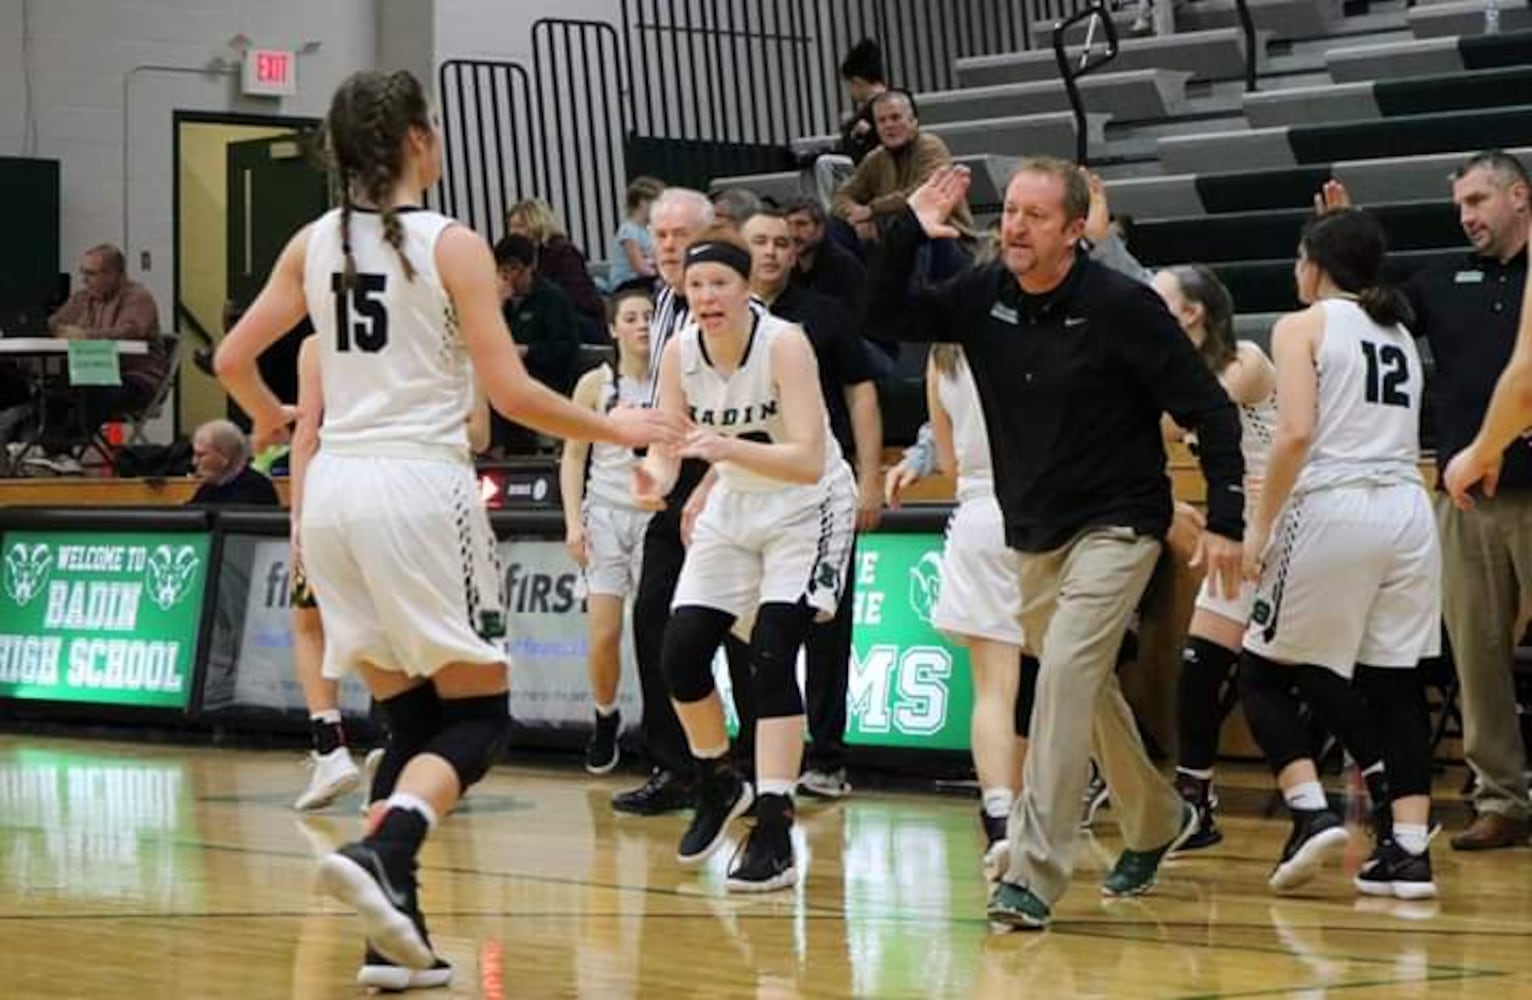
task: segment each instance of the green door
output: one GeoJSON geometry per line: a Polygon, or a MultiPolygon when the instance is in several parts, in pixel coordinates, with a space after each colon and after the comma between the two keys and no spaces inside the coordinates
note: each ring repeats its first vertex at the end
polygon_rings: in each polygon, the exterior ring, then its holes
{"type": "Polygon", "coordinates": [[[324,213],[330,205],[330,187],[328,177],[311,153],[318,133],[306,130],[292,135],[230,143],[227,147],[228,209],[228,295],[235,316],[243,313],[260,290],[286,243],[302,226],[324,213]]]}

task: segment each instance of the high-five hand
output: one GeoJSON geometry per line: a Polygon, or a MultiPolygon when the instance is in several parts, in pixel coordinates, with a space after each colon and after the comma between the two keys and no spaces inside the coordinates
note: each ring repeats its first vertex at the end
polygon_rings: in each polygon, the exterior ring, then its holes
{"type": "Polygon", "coordinates": [[[955,210],[964,202],[971,183],[969,167],[959,164],[953,164],[938,169],[908,197],[908,204],[919,220],[927,236],[933,239],[956,238],[962,234],[947,222],[955,210]]]}

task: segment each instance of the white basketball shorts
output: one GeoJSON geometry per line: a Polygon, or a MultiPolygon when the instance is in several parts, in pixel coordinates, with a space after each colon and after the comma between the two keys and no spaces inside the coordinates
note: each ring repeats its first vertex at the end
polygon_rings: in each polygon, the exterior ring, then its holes
{"type": "Polygon", "coordinates": [[[1410,668],[1440,652],[1441,558],[1431,503],[1421,485],[1341,487],[1292,497],[1274,529],[1274,540],[1266,558],[1244,643],[1250,651],[1278,662],[1320,664],[1349,679],[1358,663],[1376,667],[1410,668]]]}
{"type": "Polygon", "coordinates": [[[645,536],[653,512],[586,502],[582,516],[585,534],[587,562],[584,573],[587,594],[625,598],[635,592],[641,572],[645,536]]]}
{"type": "Polygon", "coordinates": [[[855,526],[856,491],[848,466],[842,468],[812,491],[785,486],[781,492],[731,490],[715,486],[696,522],[671,607],[696,606],[712,608],[735,616],[735,632],[746,633],[760,603],[808,603],[820,622],[833,618],[844,587],[855,526]]]}
{"type": "Polygon", "coordinates": [[[504,580],[487,514],[480,504],[473,469],[470,465],[411,458],[338,455],[321,450],[307,471],[301,538],[305,567],[317,591],[326,595],[321,610],[326,636],[324,675],[336,680],[362,663],[415,676],[429,676],[449,662],[502,663],[508,658],[497,641],[505,632],[504,580]]]}
{"type": "Polygon", "coordinates": [[[993,493],[983,493],[961,500],[949,519],[946,531],[940,590],[931,618],[932,625],[955,642],[975,638],[1020,646],[1024,644],[1020,622],[1021,598],[1018,561],[1006,544],[1002,513],[993,493]]]}

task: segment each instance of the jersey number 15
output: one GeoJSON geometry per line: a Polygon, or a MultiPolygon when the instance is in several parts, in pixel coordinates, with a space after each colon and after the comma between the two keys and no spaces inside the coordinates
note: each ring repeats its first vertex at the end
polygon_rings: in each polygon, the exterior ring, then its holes
{"type": "Polygon", "coordinates": [[[1408,407],[1410,403],[1409,394],[1401,387],[1409,380],[1409,368],[1407,355],[1399,346],[1390,344],[1379,345],[1364,339],[1361,343],[1367,366],[1365,396],[1367,402],[1389,406],[1408,407]]]}
{"type": "Polygon", "coordinates": [[[336,350],[341,353],[349,352],[354,348],[365,353],[375,353],[386,347],[388,336],[388,314],[382,298],[386,288],[387,275],[379,273],[356,273],[349,292],[344,286],[344,274],[334,273],[332,277],[332,289],[335,299],[336,350]]]}

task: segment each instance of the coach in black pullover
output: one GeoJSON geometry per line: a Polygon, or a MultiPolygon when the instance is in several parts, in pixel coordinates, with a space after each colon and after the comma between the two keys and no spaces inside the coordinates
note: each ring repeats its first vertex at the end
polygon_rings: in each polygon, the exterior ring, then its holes
{"type": "Polygon", "coordinates": [[[962,166],[941,171],[910,196],[910,208],[884,231],[881,256],[870,273],[866,330],[895,340],[960,342],[968,356],[985,417],[1008,545],[1017,551],[1024,633],[1041,662],[1023,787],[1009,822],[1010,868],[990,903],[989,919],[1025,928],[1043,928],[1068,883],[1088,757],[1095,755],[1108,783],[1127,847],[1103,887],[1109,895],[1137,894],[1151,885],[1159,862],[1195,818],[1147,758],[1113,673],[1117,646],[1151,576],[1173,513],[1160,426],[1163,412],[1197,431],[1209,490],[1207,528],[1198,552],[1227,595],[1237,594],[1244,505],[1239,420],[1234,406],[1154,292],[1076,253],[1090,197],[1084,179],[1071,163],[1037,158],[1023,163],[1008,185],[999,259],[932,288],[910,286],[919,241],[945,235],[948,206],[961,203],[969,181],[962,166]]]}

